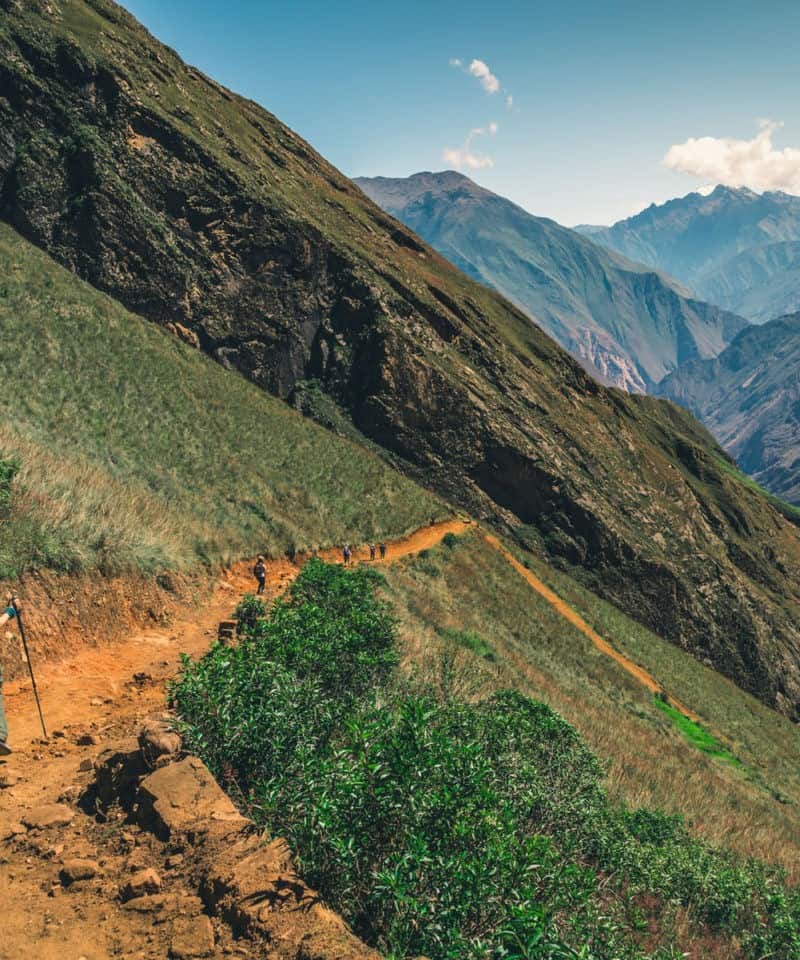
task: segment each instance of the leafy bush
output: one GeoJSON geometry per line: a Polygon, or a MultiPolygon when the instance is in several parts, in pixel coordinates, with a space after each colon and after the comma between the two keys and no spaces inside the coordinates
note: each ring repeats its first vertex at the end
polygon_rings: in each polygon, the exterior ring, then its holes
{"type": "Polygon", "coordinates": [[[452,532],[447,532],[444,536],[442,540],[443,545],[449,549],[453,549],[457,545],[458,541],[458,536],[452,532]]]}
{"type": "Polygon", "coordinates": [[[240,602],[237,606],[235,614],[238,624],[238,631],[243,634],[254,628],[258,620],[266,618],[266,607],[263,601],[255,595],[247,594],[240,602]]]}
{"type": "Polygon", "coordinates": [[[800,896],[788,890],[777,870],[712,849],[691,837],[680,818],[649,810],[626,810],[609,802],[601,786],[602,769],[573,728],[544,705],[514,692],[502,692],[475,704],[434,695],[392,677],[397,658],[394,618],[374,590],[381,578],[368,568],[352,569],[311,560],[268,619],[246,616],[246,636],[237,649],[217,646],[197,664],[187,660],[172,691],[190,743],[269,831],[285,836],[296,852],[303,874],[365,939],[392,959],[424,954],[434,960],[526,960],[672,958],[681,955],[684,944],[675,941],[674,911],[680,906],[704,936],[709,930],[731,936],[741,957],[797,958],[800,947],[800,896]],[[646,897],[659,932],[646,953],[640,942],[640,897],[646,897]]]}
{"type": "Polygon", "coordinates": [[[0,458],[0,518],[4,518],[7,514],[10,506],[13,482],[19,471],[20,467],[20,461],[16,458],[0,458]]]}

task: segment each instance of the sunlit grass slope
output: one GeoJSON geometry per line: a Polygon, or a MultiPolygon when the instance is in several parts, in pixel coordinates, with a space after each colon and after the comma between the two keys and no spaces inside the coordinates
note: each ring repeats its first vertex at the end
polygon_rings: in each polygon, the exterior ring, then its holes
{"type": "Polygon", "coordinates": [[[439,653],[449,651],[467,696],[510,686],[548,703],[579,729],[592,749],[607,761],[609,790],[630,803],[652,806],[683,815],[696,831],[711,842],[784,865],[796,880],[800,875],[800,732],[797,727],[682,651],[652,634],[562,574],[528,556],[527,563],[607,640],[654,675],[673,696],[698,713],[702,726],[685,722],[673,709],[664,710],[653,695],[552,609],[476,532],[387,569],[389,592],[401,613],[406,662],[410,668],[439,669],[439,653]]]}
{"type": "Polygon", "coordinates": [[[31,565],[64,569],[184,566],[201,561],[215,562],[265,549],[273,552],[406,532],[442,510],[438,501],[359,445],[329,433],[168,334],[141,320],[75,277],[0,223],[0,458],[18,457],[22,466],[14,487],[11,518],[0,525],[0,575],[11,575],[31,565]]]}

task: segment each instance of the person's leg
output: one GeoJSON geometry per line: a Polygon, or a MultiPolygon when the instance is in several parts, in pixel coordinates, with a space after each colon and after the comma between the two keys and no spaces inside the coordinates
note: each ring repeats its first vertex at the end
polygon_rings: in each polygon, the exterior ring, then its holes
{"type": "Polygon", "coordinates": [[[0,742],[6,743],[8,738],[8,729],[7,722],[4,710],[4,705],[2,689],[2,685],[3,677],[2,670],[0,667],[0,742]]]}

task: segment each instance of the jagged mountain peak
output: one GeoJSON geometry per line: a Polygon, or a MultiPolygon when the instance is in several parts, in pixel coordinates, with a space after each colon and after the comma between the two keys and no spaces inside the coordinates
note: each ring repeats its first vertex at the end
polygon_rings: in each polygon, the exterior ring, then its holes
{"type": "Polygon", "coordinates": [[[398,217],[462,269],[508,296],[603,381],[641,393],[683,362],[694,356],[714,356],[746,323],[703,303],[688,301],[685,290],[666,277],[593,244],[590,239],[547,218],[533,216],[513,202],[479,186],[461,175],[423,173],[407,178],[360,178],[355,182],[387,211],[398,217]]]}

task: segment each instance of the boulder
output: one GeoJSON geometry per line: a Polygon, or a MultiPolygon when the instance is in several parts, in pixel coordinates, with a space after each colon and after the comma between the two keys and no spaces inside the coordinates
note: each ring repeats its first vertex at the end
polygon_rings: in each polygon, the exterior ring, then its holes
{"type": "Polygon", "coordinates": [[[215,948],[215,939],[213,927],[208,916],[202,915],[189,918],[184,917],[177,919],[174,924],[169,956],[175,960],[188,960],[213,956],[215,948]]]}
{"type": "Polygon", "coordinates": [[[137,816],[140,825],[153,831],[162,839],[185,832],[200,821],[222,822],[241,829],[249,823],[238,811],[232,802],[221,789],[203,763],[195,757],[188,757],[160,768],[142,780],[137,797],[137,816]]]}
{"type": "Polygon", "coordinates": [[[157,872],[151,868],[147,868],[134,873],[129,880],[120,887],[120,896],[124,902],[151,894],[159,893],[162,885],[161,879],[157,872]]]}
{"type": "Polygon", "coordinates": [[[64,886],[68,886],[75,882],[85,880],[91,879],[97,875],[100,871],[100,866],[96,861],[89,859],[74,858],[64,862],[59,874],[61,882],[64,886]]]}
{"type": "Polygon", "coordinates": [[[23,816],[22,823],[31,830],[45,829],[69,825],[74,817],[74,811],[66,805],[56,803],[54,804],[47,804],[33,809],[23,816]]]}

